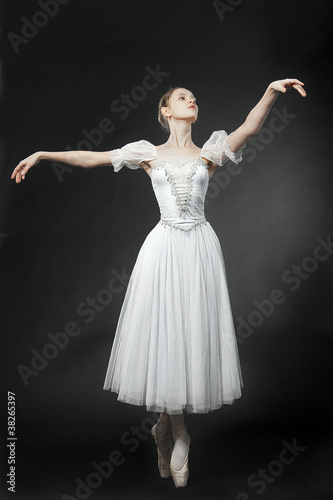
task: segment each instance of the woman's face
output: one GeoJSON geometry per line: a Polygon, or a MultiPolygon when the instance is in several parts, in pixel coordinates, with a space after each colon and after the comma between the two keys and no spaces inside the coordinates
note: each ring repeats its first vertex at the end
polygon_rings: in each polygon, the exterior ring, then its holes
{"type": "Polygon", "coordinates": [[[176,88],[172,93],[167,107],[161,108],[163,113],[163,109],[167,117],[171,116],[174,119],[187,120],[193,123],[196,121],[198,114],[198,107],[194,95],[188,90],[184,88],[176,88]]]}

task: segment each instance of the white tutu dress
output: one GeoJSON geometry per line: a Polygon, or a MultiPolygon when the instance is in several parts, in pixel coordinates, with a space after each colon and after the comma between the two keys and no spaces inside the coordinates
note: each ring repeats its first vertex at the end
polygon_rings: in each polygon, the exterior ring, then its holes
{"type": "MultiPolygon", "coordinates": [[[[221,166],[230,159],[235,163],[241,162],[243,146],[237,153],[231,152],[227,142],[228,134],[223,130],[214,132],[204,145],[198,158],[178,165],[167,161],[158,161],[152,169],[151,182],[160,210],[161,218],[143,242],[129,280],[124,300],[118,321],[103,389],[118,393],[118,401],[135,405],[145,405],[147,410],[175,414],[185,411],[189,413],[207,413],[219,408],[224,404],[231,404],[241,396],[242,378],[232,314],[229,298],[224,260],[219,239],[204,214],[204,203],[209,181],[208,168],[205,158],[221,166]]],[[[124,166],[133,169],[141,168],[138,162],[158,159],[156,147],[144,139],[110,151],[111,162],[116,173],[124,166]]]]}

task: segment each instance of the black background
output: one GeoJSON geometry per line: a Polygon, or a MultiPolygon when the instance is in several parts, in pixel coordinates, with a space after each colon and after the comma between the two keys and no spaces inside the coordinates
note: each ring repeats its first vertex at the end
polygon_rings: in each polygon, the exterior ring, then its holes
{"type": "MultiPolygon", "coordinates": [[[[215,129],[230,132],[239,126],[273,80],[294,76],[304,82],[308,94],[305,100],[294,90],[278,97],[274,109],[293,115],[280,131],[263,135],[254,155],[245,152],[240,172],[216,190],[217,171],[211,180],[205,214],[222,242],[235,325],[257,311],[254,301],[268,300],[274,288],[282,291],[285,299],[239,346],[245,386],[241,400],[208,415],[186,416],[193,442],[191,482],[182,494],[192,498],[235,498],[243,490],[256,499],[259,495],[246,484],[250,474],[277,457],[285,438],[308,446],[298,459],[268,486],[262,498],[304,498],[308,491],[316,499],[332,498],[332,486],[328,481],[328,447],[332,415],[332,254],[293,289],[281,277],[295,265],[306,266],[320,239],[327,241],[332,230],[331,104],[332,100],[332,1],[232,1],[221,19],[212,1],[69,1],[25,43],[20,43],[15,50],[7,34],[21,35],[25,19],[32,20],[41,7],[36,1],[2,1],[1,80],[1,292],[2,296],[1,371],[2,435],[7,437],[6,408],[7,390],[16,393],[17,429],[17,498],[60,498],[64,491],[74,496],[76,476],[84,478],[92,471],[91,462],[103,460],[112,449],[123,450],[126,461],[91,494],[91,498],[172,498],[176,491],[170,482],[159,482],[153,439],[144,435],[138,450],[131,454],[119,441],[122,433],[154,416],[143,408],[117,402],[117,395],[102,390],[113,338],[126,286],[88,323],[77,315],[77,306],[107,286],[112,270],[129,275],[145,237],[160,218],[150,179],[143,170],[122,169],[117,175],[110,166],[89,170],[78,168],[57,175],[54,165],[43,161],[29,172],[24,182],[18,185],[9,178],[18,161],[38,150],[86,149],[81,141],[107,117],[115,127],[91,147],[103,152],[142,138],[159,145],[167,139],[157,121],[157,104],[162,94],[172,86],[184,86],[196,94],[200,116],[193,128],[193,141],[200,147],[215,129]],[[48,334],[61,332],[69,321],[78,322],[82,331],[37,374],[30,376],[25,386],[17,365],[31,366],[32,348],[40,352],[49,341],[48,334]],[[158,84],[130,109],[127,118],[109,108],[113,102],[142,84],[148,66],[166,73],[158,84]]],[[[2,443],[2,470],[7,473],[5,438],[2,443]]],[[[272,111],[264,126],[272,130],[272,111]]],[[[3,498],[10,497],[3,482],[3,498]]]]}

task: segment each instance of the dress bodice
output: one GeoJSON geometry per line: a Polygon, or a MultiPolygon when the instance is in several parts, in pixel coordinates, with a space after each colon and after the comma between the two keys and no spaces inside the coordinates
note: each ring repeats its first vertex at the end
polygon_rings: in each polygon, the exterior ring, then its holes
{"type": "Polygon", "coordinates": [[[228,142],[228,134],[223,129],[212,133],[210,137],[205,143],[198,158],[179,164],[164,160],[159,161],[156,147],[148,141],[141,140],[127,144],[121,148],[109,151],[111,162],[116,173],[124,166],[133,169],[141,168],[140,163],[153,160],[157,160],[152,168],[151,182],[160,210],[162,224],[170,225],[188,231],[198,224],[205,223],[204,204],[209,181],[208,167],[207,160],[221,167],[228,159],[238,164],[242,159],[242,151],[246,144],[236,152],[231,151],[228,142]]]}
{"type": "Polygon", "coordinates": [[[156,163],[152,169],[151,179],[154,192],[159,206],[162,223],[176,226],[186,231],[198,224],[205,221],[204,207],[204,203],[209,181],[208,168],[208,164],[201,158],[191,160],[179,165],[166,161],[160,161],[156,163]]]}

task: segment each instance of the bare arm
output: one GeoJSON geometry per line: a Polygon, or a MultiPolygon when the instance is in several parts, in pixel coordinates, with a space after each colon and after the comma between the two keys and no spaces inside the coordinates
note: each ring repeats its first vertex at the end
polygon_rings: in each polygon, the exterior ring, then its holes
{"type": "Polygon", "coordinates": [[[109,151],[102,152],[86,151],[74,151],[52,152],[39,151],[20,161],[13,171],[11,177],[12,179],[16,178],[16,183],[18,183],[25,179],[25,175],[30,168],[35,165],[41,160],[57,161],[68,164],[85,168],[92,168],[107,165],[111,165],[109,151]]]}
{"type": "Polygon", "coordinates": [[[256,106],[251,110],[243,124],[229,136],[228,141],[231,151],[236,152],[247,143],[250,138],[259,132],[280,92],[285,93],[289,88],[294,88],[304,97],[307,95],[303,87],[301,87],[305,84],[296,79],[285,79],[272,82],[266,90],[263,96],[256,106]]]}

